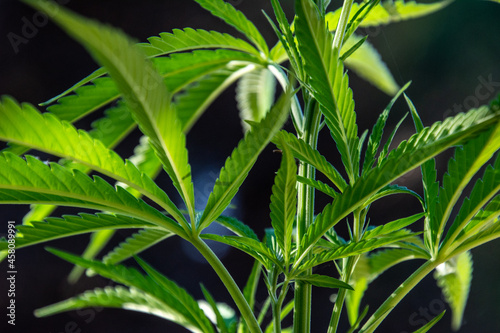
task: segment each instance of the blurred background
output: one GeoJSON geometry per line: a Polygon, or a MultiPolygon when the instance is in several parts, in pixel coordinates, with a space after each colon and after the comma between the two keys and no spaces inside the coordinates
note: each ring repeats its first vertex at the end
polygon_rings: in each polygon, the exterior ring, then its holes
{"type": "MultiPolygon", "coordinates": [[[[451,115],[458,109],[466,110],[488,102],[500,93],[500,5],[487,1],[456,1],[442,11],[427,17],[363,31],[381,54],[399,84],[413,81],[407,92],[427,125],[451,115]]],[[[16,304],[17,308],[16,327],[8,325],[5,314],[7,304],[6,263],[0,264],[0,332],[44,333],[79,332],[110,333],[155,332],[187,332],[182,328],[150,315],[109,309],[90,309],[39,319],[33,317],[33,310],[64,299],[91,288],[107,286],[109,282],[98,277],[81,279],[77,285],[69,285],[65,279],[72,266],[44,251],[41,245],[17,251],[16,304]]],[[[8,37],[11,32],[22,37],[23,26],[33,19],[34,11],[17,1],[0,0],[0,94],[11,95],[19,101],[38,104],[58,94],[98,67],[82,48],[51,23],[39,27],[23,42],[14,47],[8,37]]],[[[191,27],[227,32],[239,36],[236,31],[205,11],[193,1],[127,0],[94,1],[60,0],[78,13],[119,27],[138,41],[177,28],[191,27]]],[[[218,98],[187,136],[194,181],[199,201],[205,200],[225,159],[243,136],[234,98],[234,88],[218,98]]],[[[461,332],[500,332],[500,255],[500,242],[496,241],[474,250],[474,278],[461,332]]],[[[203,297],[198,283],[203,283],[219,301],[233,305],[218,279],[209,266],[178,238],[171,238],[141,255],[156,268],[188,290],[198,299],[203,297]]],[[[264,228],[270,226],[269,201],[274,174],[279,165],[279,157],[270,145],[259,159],[233,203],[236,208],[229,213],[247,223],[262,237],[264,228]]],[[[380,332],[411,332],[447,308],[432,276],[428,276],[393,312],[380,328],[380,332]]],[[[350,79],[356,102],[359,131],[370,128],[391,98],[352,74],[350,79]]],[[[365,299],[374,310],[419,264],[415,262],[408,262],[395,267],[374,281],[365,299]]],[[[395,196],[378,203],[371,210],[371,223],[379,224],[417,212],[419,204],[410,198],[395,196]]],[[[270,0],[230,0],[234,5],[251,19],[265,36],[269,45],[274,45],[277,39],[261,11],[272,14],[270,0]]],[[[243,286],[253,263],[245,254],[223,247],[217,250],[238,284],[243,286]]],[[[315,288],[313,292],[315,303],[313,311],[313,332],[326,332],[332,305],[329,300],[333,291],[315,288]]],[[[6,232],[8,220],[20,223],[29,206],[0,206],[0,235],[6,232]]],[[[84,251],[88,235],[50,243],[51,246],[77,253],[84,251]]],[[[328,134],[324,131],[320,139],[320,148],[334,164],[339,160],[328,134]]],[[[116,150],[124,157],[129,157],[140,135],[137,131],[116,150]]],[[[417,191],[422,192],[418,169],[398,182],[417,191]]],[[[400,100],[394,107],[389,120],[389,130],[409,110],[400,100]]],[[[398,141],[408,138],[414,131],[408,118],[397,136],[398,141]]],[[[451,332],[449,311],[433,332],[451,332]]],[[[130,233],[118,232],[108,249],[124,240],[130,233]]],[[[322,274],[335,274],[334,265],[324,265],[317,270],[322,274]]],[[[441,176],[444,171],[449,152],[437,160],[441,176]]],[[[53,215],[76,214],[75,210],[59,208],[53,215]]],[[[281,1],[291,19],[293,1],[281,1]]],[[[91,120],[85,119],[77,123],[77,127],[88,129],[91,120]]],[[[170,190],[171,186],[166,177],[160,177],[159,182],[170,190]]],[[[318,196],[318,212],[328,200],[318,196]]],[[[340,6],[341,2],[337,0],[330,5],[331,11],[340,6]]],[[[343,318],[341,332],[348,329],[347,319],[343,318]]],[[[262,289],[258,300],[263,302],[266,296],[262,289]]]]}

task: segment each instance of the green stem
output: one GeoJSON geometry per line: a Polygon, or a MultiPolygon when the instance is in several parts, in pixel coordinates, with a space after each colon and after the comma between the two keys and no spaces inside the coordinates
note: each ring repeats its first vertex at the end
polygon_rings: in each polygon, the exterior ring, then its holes
{"type": "Polygon", "coordinates": [[[369,333],[374,331],[391,311],[420,281],[437,267],[442,261],[438,260],[434,261],[430,260],[426,262],[418,269],[397,288],[376,311],[365,324],[359,332],[362,333],[369,333]]]}
{"type": "Polygon", "coordinates": [[[208,246],[198,235],[190,239],[190,241],[209,263],[217,274],[230,294],[244,319],[251,333],[263,333],[246,299],[232,277],[220,260],[208,246]]]}
{"type": "Polygon", "coordinates": [[[353,3],[354,0],[345,0],[342,9],[335,35],[333,44],[336,49],[340,51],[341,49],[345,33],[346,28],[349,20],[350,13],[353,3]]]}
{"type": "MultiPolygon", "coordinates": [[[[295,282],[294,311],[294,321],[293,325],[295,333],[306,333],[310,332],[312,290],[310,285],[300,281],[295,282]]],[[[308,227],[312,224],[314,215],[314,189],[299,182],[298,187],[298,206],[297,229],[297,253],[300,255],[303,250],[300,245],[308,227]]],[[[313,148],[316,148],[318,138],[321,116],[318,105],[308,94],[304,89],[306,99],[304,131],[301,137],[305,142],[313,148]]],[[[315,169],[310,165],[301,163],[299,167],[298,174],[303,177],[315,179],[315,169]]],[[[304,274],[311,274],[310,270],[304,274]]]]}

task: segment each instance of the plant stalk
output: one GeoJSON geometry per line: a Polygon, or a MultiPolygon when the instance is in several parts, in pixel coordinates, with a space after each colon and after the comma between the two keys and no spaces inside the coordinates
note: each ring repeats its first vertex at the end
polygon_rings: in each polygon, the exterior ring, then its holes
{"type": "MultiPolygon", "coordinates": [[[[301,281],[295,281],[295,295],[294,320],[293,325],[294,329],[294,333],[306,333],[310,332],[311,313],[312,291],[311,286],[301,281]]],[[[304,184],[298,183],[298,205],[297,228],[297,252],[299,255],[303,250],[300,245],[308,227],[312,224],[314,215],[314,189],[304,184]]],[[[301,138],[309,145],[315,149],[317,145],[321,116],[319,109],[319,105],[304,91],[306,97],[305,118],[304,130],[301,138]]],[[[315,168],[309,164],[301,163],[299,167],[298,174],[303,177],[315,179],[315,168]]],[[[304,273],[310,274],[311,270],[304,273]]]]}
{"type": "Polygon", "coordinates": [[[251,333],[263,333],[255,317],[253,312],[243,294],[226,268],[215,254],[210,248],[198,235],[189,239],[190,241],[209,263],[217,274],[230,294],[244,319],[251,333]]]}

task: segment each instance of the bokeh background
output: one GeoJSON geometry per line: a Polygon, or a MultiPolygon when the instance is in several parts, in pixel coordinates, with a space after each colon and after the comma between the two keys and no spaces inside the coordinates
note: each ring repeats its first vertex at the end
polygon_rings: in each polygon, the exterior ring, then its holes
{"type": "MultiPolygon", "coordinates": [[[[474,107],[477,100],[483,105],[500,93],[500,19],[500,5],[487,1],[457,1],[444,10],[431,16],[364,31],[378,49],[400,85],[413,80],[408,92],[426,124],[441,120],[459,107],[474,107]],[[495,82],[487,98],[476,93],[484,80],[495,82]]],[[[98,277],[84,278],[76,285],[69,285],[65,279],[72,266],[47,253],[41,245],[18,251],[16,257],[18,271],[16,283],[17,318],[15,327],[8,325],[5,314],[7,304],[6,263],[0,265],[0,332],[40,333],[81,332],[129,333],[134,332],[186,332],[182,328],[155,317],[138,313],[106,309],[93,309],[37,319],[33,315],[33,310],[69,297],[87,289],[106,286],[109,282],[98,277]]],[[[13,48],[7,36],[11,32],[21,36],[25,20],[32,20],[34,12],[18,1],[0,0],[0,94],[11,95],[19,101],[37,104],[56,95],[94,70],[97,66],[82,48],[51,23],[39,28],[26,43],[13,48]]],[[[209,29],[239,35],[233,29],[203,10],[193,1],[150,0],[136,1],[64,0],[68,7],[83,15],[101,20],[121,28],[139,41],[162,32],[185,27],[209,29]]],[[[219,98],[187,136],[195,184],[201,202],[205,199],[225,159],[242,136],[233,89],[219,98]]],[[[461,332],[500,332],[500,242],[493,242],[474,250],[474,278],[461,332]]],[[[144,253],[143,257],[170,278],[177,281],[197,298],[201,298],[200,281],[211,291],[218,301],[231,303],[217,276],[182,240],[172,238],[144,253]]],[[[233,203],[238,208],[229,212],[250,225],[262,236],[264,228],[270,225],[269,200],[274,174],[279,164],[279,158],[269,146],[259,160],[233,203]]],[[[393,312],[381,327],[380,332],[412,332],[444,309],[445,305],[432,276],[428,276],[393,312]]],[[[371,127],[391,98],[352,74],[350,78],[355,97],[360,132],[371,127]]],[[[374,282],[365,300],[374,308],[419,265],[411,262],[395,267],[374,282]]],[[[419,204],[406,197],[395,196],[374,205],[371,214],[372,224],[379,224],[416,212],[419,204]]],[[[261,11],[272,14],[269,0],[230,0],[255,23],[272,46],[277,39],[261,11]]],[[[250,259],[236,250],[221,248],[219,253],[240,286],[244,284],[252,263],[250,259]]],[[[326,289],[314,289],[313,332],[325,332],[331,307],[329,299],[332,292],[326,289]]],[[[20,223],[28,206],[0,206],[0,234],[5,233],[8,219],[20,223]]],[[[84,250],[88,235],[54,242],[49,245],[77,253],[84,250]]],[[[339,161],[327,132],[321,135],[320,147],[332,162],[339,161]]],[[[404,185],[421,192],[418,170],[399,181],[404,185]]],[[[398,102],[391,113],[389,126],[394,125],[408,110],[404,103],[398,102]]],[[[129,157],[140,133],[135,133],[117,151],[124,157],[129,157]]],[[[451,332],[449,311],[434,332],[451,332]]],[[[411,122],[407,120],[396,139],[403,140],[413,133],[411,122]]],[[[129,236],[128,232],[118,232],[110,246],[115,245],[129,236]]],[[[335,274],[333,265],[324,265],[317,272],[323,274],[335,274]]],[[[441,176],[449,153],[438,159],[441,176]]],[[[72,209],[58,209],[54,215],[75,214],[72,209]]],[[[288,13],[292,13],[293,1],[282,1],[288,13]]],[[[91,120],[82,120],[76,126],[88,129],[91,120]]],[[[172,188],[165,176],[158,179],[165,188],[172,188]]],[[[341,2],[332,0],[331,9],[339,7],[341,2]]],[[[341,332],[347,330],[347,320],[343,319],[341,332]]],[[[327,201],[319,196],[318,209],[327,201]]],[[[266,296],[263,291],[258,298],[262,302],[266,296]]]]}

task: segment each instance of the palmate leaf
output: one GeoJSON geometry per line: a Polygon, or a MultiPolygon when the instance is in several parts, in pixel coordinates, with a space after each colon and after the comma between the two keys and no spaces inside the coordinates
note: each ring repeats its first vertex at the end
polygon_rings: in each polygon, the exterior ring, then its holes
{"type": "MultiPolygon", "coordinates": [[[[214,332],[209,320],[204,314],[195,300],[183,289],[170,280],[163,276],[141,260],[138,259],[140,265],[146,271],[148,275],[144,275],[133,268],[127,268],[121,265],[107,265],[97,261],[87,260],[65,252],[53,249],[47,249],[52,253],[71,263],[76,264],[87,269],[91,269],[98,274],[104,277],[138,290],[149,298],[154,300],[154,304],[161,304],[179,321],[191,328],[203,333],[208,332],[214,332]]],[[[141,306],[135,308],[131,303],[131,308],[137,310],[145,309],[141,306]]]]}
{"type": "Polygon", "coordinates": [[[450,147],[463,142],[478,135],[480,132],[497,125],[500,115],[490,115],[489,107],[483,107],[478,109],[474,109],[465,114],[460,114],[444,121],[435,123],[432,127],[425,128],[421,132],[414,135],[407,141],[403,141],[398,148],[392,151],[382,164],[371,170],[352,186],[346,188],[343,193],[336,197],[332,204],[327,205],[321,214],[316,218],[316,222],[309,227],[302,242],[304,252],[300,254],[301,259],[322,236],[344,217],[359,207],[382,188],[409,171],[419,166],[426,161],[450,147]]]}
{"type": "Polygon", "coordinates": [[[290,106],[291,91],[284,93],[270,111],[261,122],[252,126],[252,128],[239,143],[225,163],[210,195],[206,206],[200,221],[200,229],[205,228],[221,214],[230,203],[235,195],[262,151],[281,128],[287,119],[290,106]]]}
{"type": "Polygon", "coordinates": [[[77,170],[71,171],[55,163],[51,163],[49,167],[37,159],[28,155],[25,160],[10,153],[0,154],[0,202],[7,204],[49,204],[77,207],[108,211],[126,215],[149,221],[179,235],[184,236],[183,228],[152,207],[148,205],[142,200],[136,198],[120,187],[114,188],[96,175],[93,179],[77,170]]]}
{"type": "Polygon", "coordinates": [[[365,253],[373,250],[393,243],[410,237],[414,235],[409,232],[396,232],[395,235],[388,234],[386,236],[364,240],[357,242],[352,241],[342,246],[333,246],[328,250],[324,250],[319,253],[313,253],[309,259],[302,262],[301,265],[296,267],[296,272],[302,272],[319,265],[330,261],[348,257],[365,253]]]}
{"type": "Polygon", "coordinates": [[[468,236],[450,255],[451,256],[458,254],[471,249],[500,237],[500,195],[496,196],[490,204],[478,213],[478,218],[485,226],[481,230],[474,234],[468,236]]]}
{"type": "MultiPolygon", "coordinates": [[[[130,157],[130,161],[142,172],[153,179],[155,178],[162,168],[162,164],[157,157],[149,142],[147,137],[143,136],[140,141],[140,143],[134,150],[134,155],[130,157]]],[[[96,257],[107,244],[114,235],[113,231],[108,230],[106,231],[100,231],[93,234],[85,250],[82,255],[83,258],[88,259],[92,259],[96,257]]],[[[76,282],[84,271],[81,267],[75,266],[67,279],[72,283],[76,282]]],[[[123,183],[117,183],[133,195],[138,198],[142,196],[141,193],[123,183]]],[[[163,232],[171,235],[172,234],[164,230],[163,232]]],[[[161,233],[163,231],[156,230],[161,233]]],[[[153,245],[156,242],[152,242],[153,245]]]]}
{"type": "Polygon", "coordinates": [[[495,203],[498,198],[497,194],[500,190],[500,158],[498,154],[494,163],[486,168],[482,177],[477,180],[468,198],[465,198],[456,217],[447,233],[446,237],[443,242],[445,244],[455,243],[455,246],[463,242],[466,237],[473,235],[473,233],[483,228],[490,218],[490,214],[494,217],[495,203]],[[489,209],[483,209],[484,205],[493,197],[494,197],[488,204],[489,209]]]}
{"type": "MultiPolygon", "coordinates": [[[[174,29],[172,33],[161,33],[159,37],[155,36],[148,38],[149,43],[139,43],[138,46],[150,57],[155,57],[170,54],[176,52],[182,52],[200,49],[231,49],[249,53],[259,56],[259,52],[252,46],[246,42],[230,35],[212,31],[208,31],[201,29],[195,29],[187,28],[185,29],[174,29]]],[[[99,77],[108,73],[102,68],[97,70],[60,94],[41,104],[43,106],[51,104],[65,96],[77,90],[78,88],[91,82],[97,83],[99,77]]],[[[61,115],[65,115],[64,109],[57,108],[61,115]]],[[[80,113],[76,112],[75,115],[81,117],[80,113]]],[[[62,117],[61,119],[69,120],[62,117]]]]}
{"type": "Polygon", "coordinates": [[[242,76],[239,80],[236,89],[236,98],[242,124],[243,128],[245,132],[250,129],[250,125],[245,121],[259,122],[270,109],[274,101],[275,90],[276,86],[276,81],[272,73],[266,68],[256,68],[256,69],[242,76]]]}
{"type": "Polygon", "coordinates": [[[470,252],[463,252],[463,253],[453,258],[438,266],[435,270],[434,276],[438,285],[442,290],[447,302],[452,310],[452,328],[455,332],[460,328],[465,308],[469,293],[472,276],[473,267],[472,256],[470,252]]]}
{"type": "Polygon", "coordinates": [[[385,236],[393,232],[398,230],[403,229],[419,220],[426,215],[423,213],[418,213],[420,214],[415,214],[411,216],[395,220],[376,227],[373,229],[366,231],[363,237],[366,240],[383,236],[385,236]]]}
{"type": "Polygon", "coordinates": [[[148,176],[142,173],[131,162],[125,162],[113,151],[107,148],[99,141],[93,138],[87,133],[82,130],[78,131],[69,123],[60,121],[50,113],[41,114],[35,109],[26,103],[22,108],[13,100],[5,96],[0,102],[0,114],[4,120],[0,124],[0,139],[17,143],[64,158],[75,161],[124,183],[134,188],[141,193],[151,198],[179,220],[183,218],[180,212],[171,201],[163,190],[158,187],[148,176]]]}
{"type": "Polygon", "coordinates": [[[201,288],[206,301],[210,307],[210,309],[215,317],[215,320],[211,319],[216,325],[220,333],[229,333],[228,327],[227,326],[226,321],[222,315],[215,300],[209,291],[205,288],[203,284],[201,284],[201,288]]]}
{"type": "Polygon", "coordinates": [[[82,86],[75,89],[73,95],[63,97],[58,100],[57,104],[51,105],[46,109],[62,120],[73,122],[93,112],[115,100],[119,92],[113,80],[108,77],[103,77],[92,80],[92,84],[82,86]]]}
{"type": "MultiPolygon", "coordinates": [[[[345,66],[351,69],[362,78],[366,80],[387,94],[392,96],[398,92],[399,87],[390,71],[385,64],[377,50],[369,43],[366,41],[344,61],[345,66]]],[[[352,35],[343,45],[343,49],[347,50],[361,40],[362,38],[356,35],[352,35]]]]}
{"type": "Polygon", "coordinates": [[[246,253],[254,258],[260,262],[266,269],[270,270],[273,264],[281,268],[282,264],[273,251],[264,243],[252,238],[237,236],[223,236],[212,234],[201,234],[200,236],[201,238],[215,241],[226,244],[246,253]]]}
{"type": "Polygon", "coordinates": [[[243,65],[236,65],[229,68],[222,68],[207,75],[188,87],[183,91],[175,95],[174,100],[179,118],[185,132],[190,130],[193,125],[214,100],[227,88],[247,72],[251,71],[251,66],[243,65]]]}
{"type": "MultiPolygon", "coordinates": [[[[361,23],[359,27],[367,27],[387,24],[420,17],[428,15],[437,11],[445,7],[455,0],[444,0],[431,3],[417,3],[414,1],[397,0],[389,2],[383,2],[372,9],[361,23]]],[[[334,12],[330,12],[326,14],[326,19],[330,27],[335,27],[340,17],[341,9],[339,9],[334,12]]],[[[350,16],[350,20],[361,7],[363,3],[353,3],[350,16]]]]}
{"type": "Polygon", "coordinates": [[[336,187],[342,192],[347,187],[347,183],[339,172],[335,168],[335,167],[328,162],[325,157],[302,140],[298,138],[294,135],[285,131],[280,131],[276,136],[276,138],[272,141],[280,148],[280,142],[285,142],[286,144],[291,150],[294,156],[300,160],[313,166],[319,171],[329,178],[336,187]]]}
{"type": "MultiPolygon", "coordinates": [[[[500,148],[500,121],[493,129],[468,142],[461,148],[456,149],[454,158],[449,160],[447,173],[443,176],[443,185],[439,192],[439,200],[432,202],[436,206],[431,208],[430,212],[433,213],[430,217],[431,236],[435,247],[437,247],[444,231],[447,222],[455,205],[461,196],[464,189],[479,170],[500,148]]],[[[492,178],[493,183],[487,185],[491,192],[483,191],[482,200],[490,198],[498,192],[500,188],[500,177],[492,178]]],[[[452,235],[455,230],[462,229],[464,225],[457,223],[452,226],[450,231],[452,235]]],[[[477,194],[473,197],[477,202],[477,194]]],[[[477,190],[470,194],[476,194],[477,190]]]]}
{"type": "Polygon", "coordinates": [[[384,110],[379,116],[374,126],[373,127],[369,137],[362,168],[362,174],[366,173],[375,163],[375,157],[381,145],[382,137],[387,120],[390,112],[394,104],[399,97],[408,87],[410,83],[408,83],[403,87],[402,87],[392,99],[384,110]]]}
{"type": "Polygon", "coordinates": [[[354,289],[348,284],[344,282],[329,276],[322,275],[316,274],[311,274],[309,275],[295,277],[295,280],[299,280],[304,282],[318,287],[331,288],[342,288],[350,290],[354,289]]]}
{"type": "Polygon", "coordinates": [[[236,9],[229,3],[222,0],[194,0],[205,9],[211,12],[214,16],[218,17],[228,24],[232,26],[242,33],[247,38],[267,57],[269,51],[266,42],[261,34],[252,22],[248,20],[242,12],[236,9]]]}
{"type": "Polygon", "coordinates": [[[126,260],[140,253],[158,243],[172,236],[173,234],[165,230],[147,228],[135,233],[117,246],[110,252],[105,255],[102,260],[106,264],[115,264],[126,260]]]}
{"type": "Polygon", "coordinates": [[[159,37],[155,36],[148,38],[148,43],[140,43],[139,45],[148,56],[153,57],[169,54],[175,52],[180,52],[191,51],[197,49],[231,49],[252,54],[259,56],[259,52],[254,47],[243,40],[225,33],[221,33],[214,31],[208,31],[201,29],[196,29],[186,28],[184,29],[173,29],[172,33],[161,33],[159,37]]]}
{"type": "Polygon", "coordinates": [[[223,68],[231,68],[233,62],[239,65],[248,64],[254,64],[258,65],[263,62],[253,55],[237,51],[229,50],[221,50],[199,50],[188,53],[173,54],[168,57],[161,57],[152,59],[155,69],[164,77],[164,81],[169,91],[176,93],[185,88],[190,84],[197,81],[205,76],[223,68]]]}
{"type": "Polygon", "coordinates": [[[282,157],[281,165],[275,178],[275,182],[272,188],[272,193],[270,207],[270,214],[272,226],[273,226],[277,242],[283,254],[285,265],[289,264],[292,248],[292,235],[297,208],[297,167],[292,154],[287,146],[283,144],[282,157]]]}
{"type": "Polygon", "coordinates": [[[297,181],[301,183],[305,184],[315,189],[328,195],[333,198],[335,198],[336,197],[338,193],[332,188],[326,184],[320,181],[300,176],[297,176],[297,181]]]}
{"type": "MultiPolygon", "coordinates": [[[[194,192],[184,135],[175,111],[170,102],[172,95],[167,90],[160,75],[154,69],[150,62],[145,59],[145,55],[121,32],[115,29],[81,17],[62,8],[59,8],[56,15],[50,17],[67,32],[84,46],[98,62],[106,68],[120,90],[142,131],[150,138],[155,149],[166,170],[187,206],[191,219],[194,224],[194,192]]],[[[41,11],[50,12],[53,8],[48,3],[29,0],[28,2],[41,11]]]]}
{"type": "Polygon", "coordinates": [[[430,321],[426,324],[420,328],[413,332],[414,333],[425,333],[429,331],[444,315],[446,312],[446,310],[444,310],[444,311],[430,321]]]}
{"type": "Polygon", "coordinates": [[[305,71],[309,77],[308,83],[311,94],[321,105],[321,109],[344,163],[348,175],[351,182],[355,180],[359,172],[359,140],[357,132],[356,117],[354,110],[354,102],[352,98],[352,91],[348,85],[348,78],[343,69],[343,65],[339,57],[339,50],[334,49],[332,35],[328,30],[324,18],[320,14],[314,3],[310,0],[296,1],[296,9],[297,17],[295,23],[297,41],[299,50],[303,58],[305,71]]]}
{"type": "MultiPolygon", "coordinates": [[[[164,79],[164,81],[170,91],[174,93],[186,88],[186,86],[208,74],[223,68],[232,61],[239,61],[243,63],[247,63],[260,62],[256,57],[240,52],[225,50],[203,50],[190,53],[174,54],[169,57],[155,58],[153,62],[156,68],[164,79]]],[[[59,99],[57,104],[49,106],[48,110],[64,120],[73,121],[104,106],[120,98],[121,94],[116,85],[109,77],[95,79],[92,83],[76,89],[75,94],[63,97],[59,99]]]]}
{"type": "Polygon", "coordinates": [[[276,27],[275,31],[280,41],[276,45],[271,51],[271,57],[275,62],[280,63],[288,58],[299,77],[303,78],[304,76],[301,58],[298,51],[296,41],[287,18],[278,0],[272,0],[271,2],[275,16],[278,22],[281,32],[280,34],[276,27]]]}
{"type": "MultiPolygon", "coordinates": [[[[124,104],[120,103],[119,105],[108,109],[104,112],[104,117],[97,120],[92,123],[92,129],[88,132],[89,136],[102,142],[107,148],[111,148],[115,146],[135,128],[136,124],[133,120],[130,113],[124,104]]],[[[40,221],[49,216],[58,207],[53,205],[32,205],[29,212],[23,217],[23,224],[28,224],[32,221],[40,221]]],[[[70,168],[77,168],[84,173],[91,170],[83,166],[77,165],[68,159],[60,162],[64,166],[70,168]]],[[[139,165],[134,161],[132,161],[138,168],[142,172],[144,172],[139,165]]],[[[152,174],[145,172],[149,177],[152,174]]],[[[11,151],[9,148],[5,151],[11,151]]]]}
{"type": "Polygon", "coordinates": [[[45,317],[68,311],[95,307],[118,308],[146,313],[160,317],[176,323],[184,327],[192,332],[205,333],[205,332],[194,326],[187,320],[183,316],[178,313],[173,305],[168,305],[149,294],[135,288],[126,288],[122,286],[117,286],[113,287],[106,287],[103,289],[98,288],[91,291],[87,291],[81,294],[63,301],[38,309],[34,312],[37,317],[45,317]]]}
{"type": "Polygon", "coordinates": [[[223,226],[237,235],[242,237],[246,237],[258,240],[258,238],[254,231],[248,226],[234,217],[220,215],[215,222],[223,226]]]}
{"type": "MultiPolygon", "coordinates": [[[[16,238],[16,248],[24,247],[43,242],[75,235],[103,230],[114,229],[143,228],[147,227],[152,228],[156,227],[155,224],[139,219],[117,214],[115,215],[98,213],[94,215],[81,213],[77,216],[66,215],[61,218],[48,218],[43,222],[32,222],[31,225],[21,225],[17,227],[18,231],[16,238]]],[[[0,250],[4,249],[5,243],[0,243],[0,250]]]]}

